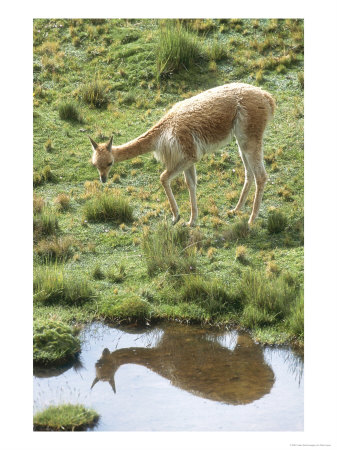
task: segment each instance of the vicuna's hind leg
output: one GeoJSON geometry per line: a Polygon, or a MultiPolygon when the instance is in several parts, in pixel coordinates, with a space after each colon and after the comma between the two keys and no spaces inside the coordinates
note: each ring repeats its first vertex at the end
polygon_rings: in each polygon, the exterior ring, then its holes
{"type": "MultiPolygon", "coordinates": [[[[241,143],[240,144],[240,149],[246,166],[247,163],[254,177],[255,181],[256,188],[252,212],[248,222],[250,224],[252,224],[258,215],[260,207],[264,189],[265,184],[267,179],[267,175],[264,166],[263,159],[263,155],[262,140],[257,140],[241,143]]],[[[248,189],[245,190],[245,185],[242,193],[244,198],[248,193],[248,189]]],[[[239,204],[241,200],[241,196],[239,202],[239,204]]],[[[245,183],[246,186],[246,180],[245,183]]]]}
{"type": "Polygon", "coordinates": [[[236,206],[233,211],[234,213],[241,209],[245,204],[254,178],[254,175],[250,167],[247,159],[245,155],[241,150],[239,145],[239,153],[245,168],[245,179],[241,194],[238,202],[236,206]]]}
{"type": "Polygon", "coordinates": [[[250,166],[252,170],[254,175],[256,188],[252,212],[248,223],[252,224],[258,215],[260,207],[264,189],[265,184],[267,180],[267,175],[264,167],[262,145],[261,145],[251,154],[246,154],[247,159],[250,166]]]}
{"type": "Polygon", "coordinates": [[[190,219],[188,223],[189,226],[194,226],[197,220],[198,214],[197,204],[196,193],[196,186],[197,182],[196,177],[196,172],[195,165],[194,165],[184,171],[185,179],[189,192],[190,197],[191,213],[190,219]]]}

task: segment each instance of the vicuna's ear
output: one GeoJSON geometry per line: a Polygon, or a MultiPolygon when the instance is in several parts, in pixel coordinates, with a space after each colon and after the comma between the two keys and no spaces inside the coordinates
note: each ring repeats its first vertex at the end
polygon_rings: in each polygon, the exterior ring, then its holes
{"type": "Polygon", "coordinates": [[[91,386],[91,390],[99,380],[99,378],[95,377],[95,378],[91,386]]]}
{"type": "Polygon", "coordinates": [[[112,135],[108,143],[108,146],[107,147],[110,152],[112,149],[112,145],[113,137],[112,135]]]}
{"type": "Polygon", "coordinates": [[[112,388],[114,393],[116,394],[116,388],[114,379],[114,375],[112,375],[109,381],[109,383],[112,388]]]}
{"type": "Polygon", "coordinates": [[[95,151],[98,147],[98,144],[89,136],[88,136],[92,145],[92,146],[95,151]]]}

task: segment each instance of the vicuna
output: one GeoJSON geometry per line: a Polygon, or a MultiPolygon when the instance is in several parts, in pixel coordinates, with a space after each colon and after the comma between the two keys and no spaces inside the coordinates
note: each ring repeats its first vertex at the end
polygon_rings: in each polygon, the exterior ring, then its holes
{"type": "Polygon", "coordinates": [[[115,375],[119,368],[127,364],[134,364],[143,366],[164,378],[168,379],[172,385],[203,398],[229,404],[241,405],[250,403],[269,393],[275,382],[274,373],[264,360],[262,348],[254,344],[253,340],[247,335],[240,335],[233,350],[228,349],[215,340],[207,339],[207,334],[191,326],[185,335],[174,326],[170,326],[164,333],[156,346],[152,348],[136,347],[118,349],[110,352],[107,348],[103,350],[102,354],[96,364],[96,375],[91,387],[92,388],[100,381],[107,381],[116,394],[115,375]]]}
{"type": "Polygon", "coordinates": [[[89,137],[93,148],[92,164],[97,167],[102,182],[106,182],[111,165],[118,162],[136,157],[147,152],[154,151],[155,157],[167,167],[160,177],[172,210],[174,224],[180,219],[178,207],[171,188],[171,181],[183,171],[190,196],[191,214],[188,225],[195,226],[198,214],[196,195],[196,174],[195,163],[199,161],[203,155],[225,145],[235,136],[239,148],[239,152],[245,168],[245,182],[238,202],[233,212],[236,212],[244,206],[253,180],[256,186],[254,202],[248,224],[252,224],[258,214],[267,177],[263,162],[263,150],[262,145],[263,135],[267,124],[273,115],[275,107],[275,103],[271,95],[259,88],[241,83],[233,83],[211,89],[176,104],[165,114],[163,118],[145,133],[124,145],[112,146],[112,136],[108,143],[98,144],[89,137]]]}

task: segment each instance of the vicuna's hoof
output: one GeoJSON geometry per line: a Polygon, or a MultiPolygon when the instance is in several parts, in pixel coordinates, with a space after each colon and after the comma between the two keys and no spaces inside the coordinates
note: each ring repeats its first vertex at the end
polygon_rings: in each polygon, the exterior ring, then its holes
{"type": "Polygon", "coordinates": [[[179,213],[177,217],[172,219],[172,225],[174,225],[180,220],[180,216],[179,213]]]}
{"type": "Polygon", "coordinates": [[[186,222],[185,225],[189,227],[195,227],[196,225],[196,221],[188,221],[190,222],[186,222]]]}

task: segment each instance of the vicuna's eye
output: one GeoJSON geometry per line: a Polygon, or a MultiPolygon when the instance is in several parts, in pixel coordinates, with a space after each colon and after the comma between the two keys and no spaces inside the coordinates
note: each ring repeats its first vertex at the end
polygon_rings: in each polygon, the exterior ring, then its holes
{"type": "Polygon", "coordinates": [[[112,162],[108,163],[108,166],[111,166],[112,164],[112,162]]]}

